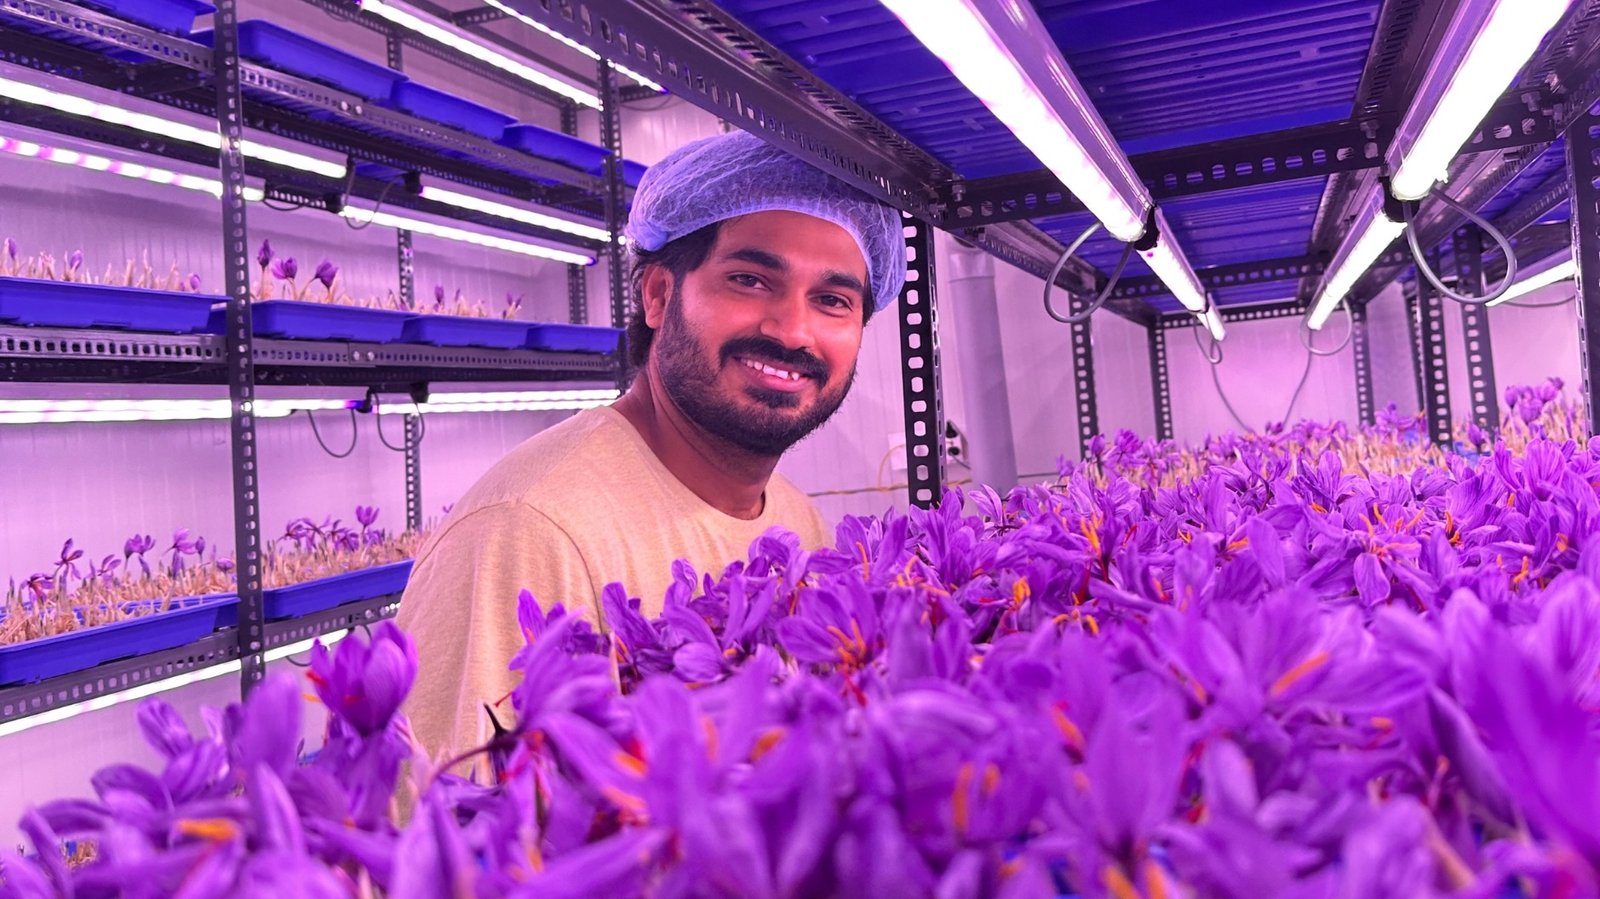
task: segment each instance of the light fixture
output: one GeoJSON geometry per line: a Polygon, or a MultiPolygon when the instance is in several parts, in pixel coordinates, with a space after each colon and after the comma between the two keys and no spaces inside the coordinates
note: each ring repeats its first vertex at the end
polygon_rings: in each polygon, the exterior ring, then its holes
{"type": "MultiPolygon", "coordinates": [[[[205,128],[88,99],[84,97],[0,76],[0,96],[19,102],[46,107],[71,115],[92,119],[220,151],[221,137],[215,127],[205,128]]],[[[240,144],[243,155],[273,164],[337,180],[346,177],[346,166],[341,162],[332,162],[297,152],[244,139],[240,144]]]]}
{"type": "MultiPolygon", "coordinates": [[[[567,37],[519,11],[498,0],[485,0],[486,5],[499,11],[513,19],[554,39],[566,46],[593,60],[597,61],[601,59],[600,54],[586,46],[567,37]]],[[[660,92],[665,92],[665,87],[619,64],[611,63],[612,67],[619,73],[642,86],[660,92]]]]}
{"type": "Polygon", "coordinates": [[[602,228],[581,223],[432,185],[423,185],[420,194],[422,198],[468,210],[480,212],[506,219],[558,231],[593,240],[604,242],[609,239],[609,232],[602,228]]]}
{"type": "Polygon", "coordinates": [[[396,0],[360,0],[360,7],[396,25],[416,33],[451,49],[585,106],[598,109],[601,104],[598,96],[585,88],[571,84],[541,69],[478,42],[456,29],[410,9],[396,0]]]}
{"type": "Polygon", "coordinates": [[[342,217],[383,227],[414,232],[529,256],[548,259],[569,264],[588,265],[595,263],[594,256],[479,232],[380,211],[346,206],[339,213],[342,217]]]}
{"type": "Polygon", "coordinates": [[[1571,257],[1558,256],[1554,257],[1555,263],[1548,268],[1531,274],[1517,281],[1501,296],[1486,304],[1491,307],[1521,298],[1536,290],[1577,277],[1577,261],[1571,257]]]}
{"type": "MultiPolygon", "coordinates": [[[[220,198],[223,184],[217,179],[179,173],[166,169],[43,144],[0,134],[0,152],[121,176],[127,178],[202,192],[220,198]]],[[[264,195],[260,189],[246,186],[244,191],[247,201],[260,201],[264,195]]]]}
{"type": "Polygon", "coordinates": [[[1226,332],[1220,312],[1216,307],[1212,306],[1196,316],[1200,323],[1205,326],[1215,341],[1221,341],[1226,337],[1226,332]]]}
{"type": "MultiPolygon", "coordinates": [[[[0,722],[0,738],[15,735],[38,727],[71,719],[85,713],[101,710],[178,689],[196,683],[238,673],[241,669],[240,660],[232,660],[160,680],[143,682],[123,690],[69,705],[52,708],[27,717],[0,722]]],[[[318,638],[325,646],[332,646],[350,634],[350,630],[343,630],[267,651],[263,658],[270,663],[310,650],[318,638]]]]}
{"type": "Polygon", "coordinates": [[[615,401],[620,394],[614,388],[572,391],[525,391],[434,394],[424,403],[379,404],[378,409],[379,414],[391,415],[420,413],[425,414],[534,411],[576,411],[603,406],[615,401]]]}
{"type": "Polygon", "coordinates": [[[1025,0],[979,4],[971,0],[881,0],[920,41],[1077,197],[1113,236],[1126,243],[1143,236],[1151,199],[1034,11],[1025,0]]]}
{"type": "Polygon", "coordinates": [[[1420,200],[1428,195],[1434,184],[1445,179],[1452,161],[1570,5],[1572,0],[1470,0],[1459,5],[1396,134],[1386,160],[1392,172],[1392,195],[1401,200],[1420,200]]]}
{"type": "Polygon", "coordinates": [[[1382,191],[1374,192],[1346,235],[1321,281],[1306,322],[1308,328],[1314,331],[1322,328],[1339,304],[1389,245],[1404,232],[1405,224],[1391,219],[1383,209],[1382,191]]]}
{"type": "MultiPolygon", "coordinates": [[[[30,399],[0,400],[0,425],[30,425],[52,423],[113,423],[229,420],[232,405],[228,399],[186,399],[150,398],[142,399],[30,399]]],[[[381,414],[444,413],[508,411],[551,411],[580,410],[608,404],[620,395],[615,389],[587,389],[444,393],[433,395],[427,402],[414,406],[409,402],[377,405],[381,414]]],[[[256,399],[251,410],[257,419],[285,418],[301,411],[341,411],[365,406],[361,400],[256,399]]]]}
{"type": "Polygon", "coordinates": [[[1154,232],[1155,240],[1149,249],[1139,249],[1140,256],[1180,303],[1191,312],[1199,313],[1207,308],[1208,303],[1204,289],[1181,249],[1170,237],[1170,232],[1164,216],[1158,208],[1152,217],[1149,227],[1154,232]]]}

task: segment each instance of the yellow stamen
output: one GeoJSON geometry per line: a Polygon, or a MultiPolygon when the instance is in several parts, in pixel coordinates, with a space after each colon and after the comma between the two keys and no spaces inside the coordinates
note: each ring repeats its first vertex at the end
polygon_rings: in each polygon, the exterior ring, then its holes
{"type": "Polygon", "coordinates": [[[1152,860],[1147,859],[1144,866],[1144,874],[1145,886],[1150,899],[1167,899],[1168,895],[1165,876],[1158,865],[1152,860]]]}
{"type": "Polygon", "coordinates": [[[603,786],[600,792],[609,801],[623,811],[642,818],[646,805],[642,798],[626,792],[612,786],[603,786]]]}
{"type": "Polygon", "coordinates": [[[1530,558],[1524,556],[1519,573],[1513,577],[1511,582],[1513,586],[1517,585],[1527,578],[1530,572],[1530,558]]]}
{"type": "Polygon", "coordinates": [[[232,840],[239,836],[238,828],[231,820],[220,818],[209,818],[207,819],[188,819],[180,820],[177,826],[180,833],[187,836],[193,836],[217,842],[232,840]]]}
{"type": "Polygon", "coordinates": [[[1079,727],[1058,707],[1052,707],[1051,712],[1053,720],[1069,747],[1081,753],[1085,745],[1084,735],[1079,727]]]}
{"type": "Polygon", "coordinates": [[[718,733],[713,719],[709,716],[703,716],[701,720],[706,740],[708,758],[713,762],[717,760],[719,749],[718,733]]]}
{"type": "Polygon", "coordinates": [[[985,795],[989,795],[993,793],[997,786],[1000,778],[1000,771],[997,766],[992,762],[986,765],[981,786],[982,791],[985,795]]]}
{"type": "Polygon", "coordinates": [[[1133,884],[1119,867],[1113,864],[1105,867],[1102,871],[1102,881],[1108,892],[1115,899],[1143,899],[1133,884]]]}
{"type": "Polygon", "coordinates": [[[1321,651],[1311,656],[1278,678],[1272,685],[1270,689],[1270,695],[1275,698],[1280,696],[1291,686],[1306,675],[1316,670],[1329,661],[1330,657],[1326,651],[1321,651]]]}
{"type": "Polygon", "coordinates": [[[628,770],[634,774],[642,776],[646,771],[647,767],[644,760],[625,751],[619,751],[614,754],[614,761],[620,766],[628,770]]]}
{"type": "Polygon", "coordinates": [[[1101,631],[1096,620],[1092,614],[1084,614],[1083,621],[1092,635],[1098,636],[1101,631]]]}
{"type": "Polygon", "coordinates": [[[969,821],[968,792],[973,775],[973,768],[971,763],[964,763],[958,772],[952,798],[952,817],[955,828],[958,834],[965,835],[969,821]]]}
{"type": "Polygon", "coordinates": [[[784,729],[780,727],[772,727],[761,734],[757,739],[751,751],[751,761],[758,761],[780,742],[785,733],[784,729]]]}
{"type": "Polygon", "coordinates": [[[1023,602],[1031,596],[1031,591],[1026,579],[1019,578],[1014,584],[1012,590],[1012,604],[1013,608],[1020,608],[1023,602]]]}

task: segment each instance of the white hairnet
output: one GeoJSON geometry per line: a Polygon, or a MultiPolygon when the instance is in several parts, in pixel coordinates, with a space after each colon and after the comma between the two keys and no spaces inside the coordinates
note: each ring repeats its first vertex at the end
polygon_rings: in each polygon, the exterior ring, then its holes
{"type": "Polygon", "coordinates": [[[812,216],[840,226],[854,238],[868,266],[869,282],[876,310],[890,305],[900,293],[906,269],[902,218],[900,212],[747,132],[738,131],[687,143],[647,169],[636,191],[625,233],[632,244],[646,251],[659,250],[664,244],[719,221],[763,211],[792,211],[812,216]]]}

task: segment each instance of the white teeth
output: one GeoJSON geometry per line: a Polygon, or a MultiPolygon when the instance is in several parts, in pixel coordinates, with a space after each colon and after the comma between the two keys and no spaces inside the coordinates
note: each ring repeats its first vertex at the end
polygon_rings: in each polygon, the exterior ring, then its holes
{"type": "Polygon", "coordinates": [[[798,380],[803,377],[800,373],[781,369],[747,360],[741,360],[748,366],[769,375],[782,378],[788,380],[798,380]]]}

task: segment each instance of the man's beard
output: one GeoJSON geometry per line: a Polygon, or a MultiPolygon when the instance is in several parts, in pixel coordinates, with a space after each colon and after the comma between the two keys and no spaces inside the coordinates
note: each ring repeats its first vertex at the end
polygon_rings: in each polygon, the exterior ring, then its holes
{"type": "Polygon", "coordinates": [[[682,312],[682,287],[675,287],[662,324],[653,341],[662,386],[671,400],[690,421],[713,436],[755,455],[776,457],[822,425],[838,410],[853,384],[856,372],[854,365],[834,390],[829,389],[826,366],[809,352],[789,350],[768,337],[736,338],[719,348],[717,368],[709,364],[710,353],[691,332],[682,312]],[[726,396],[719,379],[721,368],[733,363],[736,356],[778,365],[803,373],[818,382],[820,392],[809,408],[795,413],[805,394],[755,388],[745,391],[758,405],[741,404],[726,396]]]}

